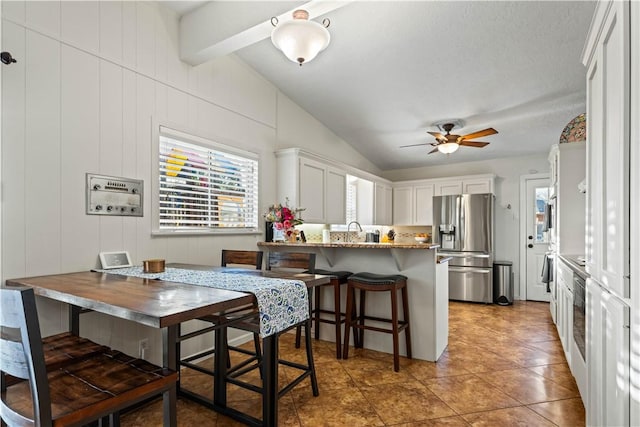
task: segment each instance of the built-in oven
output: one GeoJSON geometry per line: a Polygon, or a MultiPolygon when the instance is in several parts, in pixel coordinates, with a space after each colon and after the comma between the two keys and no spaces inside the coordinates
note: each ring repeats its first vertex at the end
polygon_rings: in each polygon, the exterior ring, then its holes
{"type": "Polygon", "coordinates": [[[585,279],[574,273],[573,278],[573,339],[578,350],[582,358],[586,363],[585,348],[586,322],[585,323],[586,306],[586,302],[585,279]]]}

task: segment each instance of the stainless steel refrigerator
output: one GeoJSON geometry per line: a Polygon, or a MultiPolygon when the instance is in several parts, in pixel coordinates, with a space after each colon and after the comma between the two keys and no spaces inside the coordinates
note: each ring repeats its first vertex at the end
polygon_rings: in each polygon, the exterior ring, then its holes
{"type": "Polygon", "coordinates": [[[464,194],[462,195],[438,196],[433,197],[433,223],[432,238],[434,243],[440,244],[440,255],[453,257],[449,262],[449,299],[456,300],[493,303],[493,232],[494,196],[490,194],[464,194]]]}

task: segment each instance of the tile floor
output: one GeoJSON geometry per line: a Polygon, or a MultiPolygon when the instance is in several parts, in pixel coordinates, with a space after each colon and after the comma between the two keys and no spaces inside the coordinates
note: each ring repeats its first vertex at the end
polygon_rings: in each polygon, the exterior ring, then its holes
{"type": "MultiPolygon", "coordinates": [[[[450,345],[437,363],[402,358],[400,372],[393,373],[391,355],[367,350],[352,351],[348,360],[336,360],[334,343],[314,340],[314,352],[321,396],[313,397],[308,379],[280,400],[279,419],[281,426],[396,426],[400,427],[443,426],[585,426],[585,412],[577,387],[566,363],[561,346],[546,303],[519,302],[507,307],[469,303],[450,302],[450,345]]],[[[187,400],[178,399],[178,426],[235,426],[240,424],[187,400]]],[[[156,402],[123,416],[122,427],[162,426],[161,401],[156,402]]],[[[229,404],[255,416],[260,416],[260,399],[251,392],[230,385],[229,404]]],[[[192,371],[182,372],[182,383],[190,389],[211,395],[211,381],[192,371]]],[[[304,350],[295,350],[292,335],[288,334],[281,339],[281,358],[304,361],[304,350]]],[[[292,376],[292,371],[281,368],[282,381],[292,376]]]]}

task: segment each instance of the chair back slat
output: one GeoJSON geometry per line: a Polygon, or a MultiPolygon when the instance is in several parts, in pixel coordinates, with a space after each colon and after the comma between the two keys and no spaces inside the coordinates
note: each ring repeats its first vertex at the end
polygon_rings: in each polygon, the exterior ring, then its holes
{"type": "Polygon", "coordinates": [[[3,363],[0,372],[2,379],[2,388],[6,387],[5,378],[5,373],[29,380],[33,405],[34,423],[24,421],[25,417],[14,411],[3,403],[0,407],[0,417],[7,420],[12,420],[13,425],[29,425],[48,426],[52,424],[51,403],[41,335],[33,288],[23,287],[9,287],[1,286],[0,291],[0,302],[3,308],[3,314],[0,318],[0,326],[3,331],[3,346],[7,345],[8,351],[12,352],[17,362],[12,366],[3,363]],[[12,333],[7,328],[19,329],[20,341],[16,341],[18,334],[12,333]],[[17,348],[21,348],[21,357],[17,348]],[[24,363],[24,367],[16,366],[24,363]],[[23,375],[26,367],[27,375],[23,375]],[[8,308],[5,313],[4,307],[8,308]]]}
{"type": "Polygon", "coordinates": [[[23,348],[22,343],[2,338],[0,341],[0,371],[1,371],[15,377],[23,379],[29,379],[29,367],[23,348]]]}
{"type": "Polygon", "coordinates": [[[245,265],[254,266],[256,270],[262,270],[263,252],[261,251],[228,250],[222,250],[221,266],[226,267],[229,265],[245,265]]]}
{"type": "Polygon", "coordinates": [[[314,253],[279,252],[269,252],[267,267],[268,270],[277,269],[300,269],[307,270],[313,273],[315,270],[315,266],[316,254],[314,253]]]}

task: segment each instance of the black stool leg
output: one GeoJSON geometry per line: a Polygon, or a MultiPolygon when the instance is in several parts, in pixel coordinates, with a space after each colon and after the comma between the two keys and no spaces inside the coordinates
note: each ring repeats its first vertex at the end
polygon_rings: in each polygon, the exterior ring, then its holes
{"type": "Polygon", "coordinates": [[[355,336],[357,334],[358,338],[356,342],[355,337],[354,338],[354,343],[358,343],[354,346],[357,348],[364,348],[364,338],[365,328],[364,330],[366,313],[365,314],[366,300],[366,291],[362,289],[359,290],[360,298],[359,317],[357,322],[356,322],[359,326],[357,331],[353,331],[355,336]]]}
{"type": "Polygon", "coordinates": [[[398,318],[397,291],[397,287],[394,285],[391,290],[391,302],[392,326],[393,348],[394,369],[395,373],[399,371],[399,337],[398,318]]]}
{"type": "MultiPolygon", "coordinates": [[[[310,313],[314,313],[314,335],[316,340],[319,340],[320,336],[319,331],[320,333],[320,318],[321,296],[321,292],[322,286],[314,287],[314,309],[310,313]]],[[[333,278],[331,281],[333,282],[333,278]]]]}
{"type": "Polygon", "coordinates": [[[409,314],[408,291],[406,284],[402,289],[403,312],[404,320],[406,324],[405,330],[406,346],[406,350],[407,358],[412,359],[411,341],[410,326],[409,318],[410,320],[409,314]]]}
{"type": "Polygon", "coordinates": [[[305,321],[305,341],[307,356],[307,363],[310,370],[311,383],[312,387],[313,396],[319,396],[319,391],[317,379],[314,362],[312,346],[311,333],[311,317],[305,321]]]}
{"type": "Polygon", "coordinates": [[[341,329],[341,312],[340,308],[341,298],[341,285],[339,280],[336,279],[331,281],[335,282],[334,283],[334,315],[335,331],[336,353],[336,358],[341,360],[342,353],[341,342],[342,344],[341,329]]]}
{"type": "MultiPolygon", "coordinates": [[[[343,359],[348,359],[350,331],[352,327],[352,322],[356,321],[355,314],[354,299],[355,301],[355,290],[349,282],[347,285],[347,295],[345,325],[345,329],[343,351],[343,359]]],[[[354,327],[354,343],[356,339],[356,331],[354,327]]]]}

